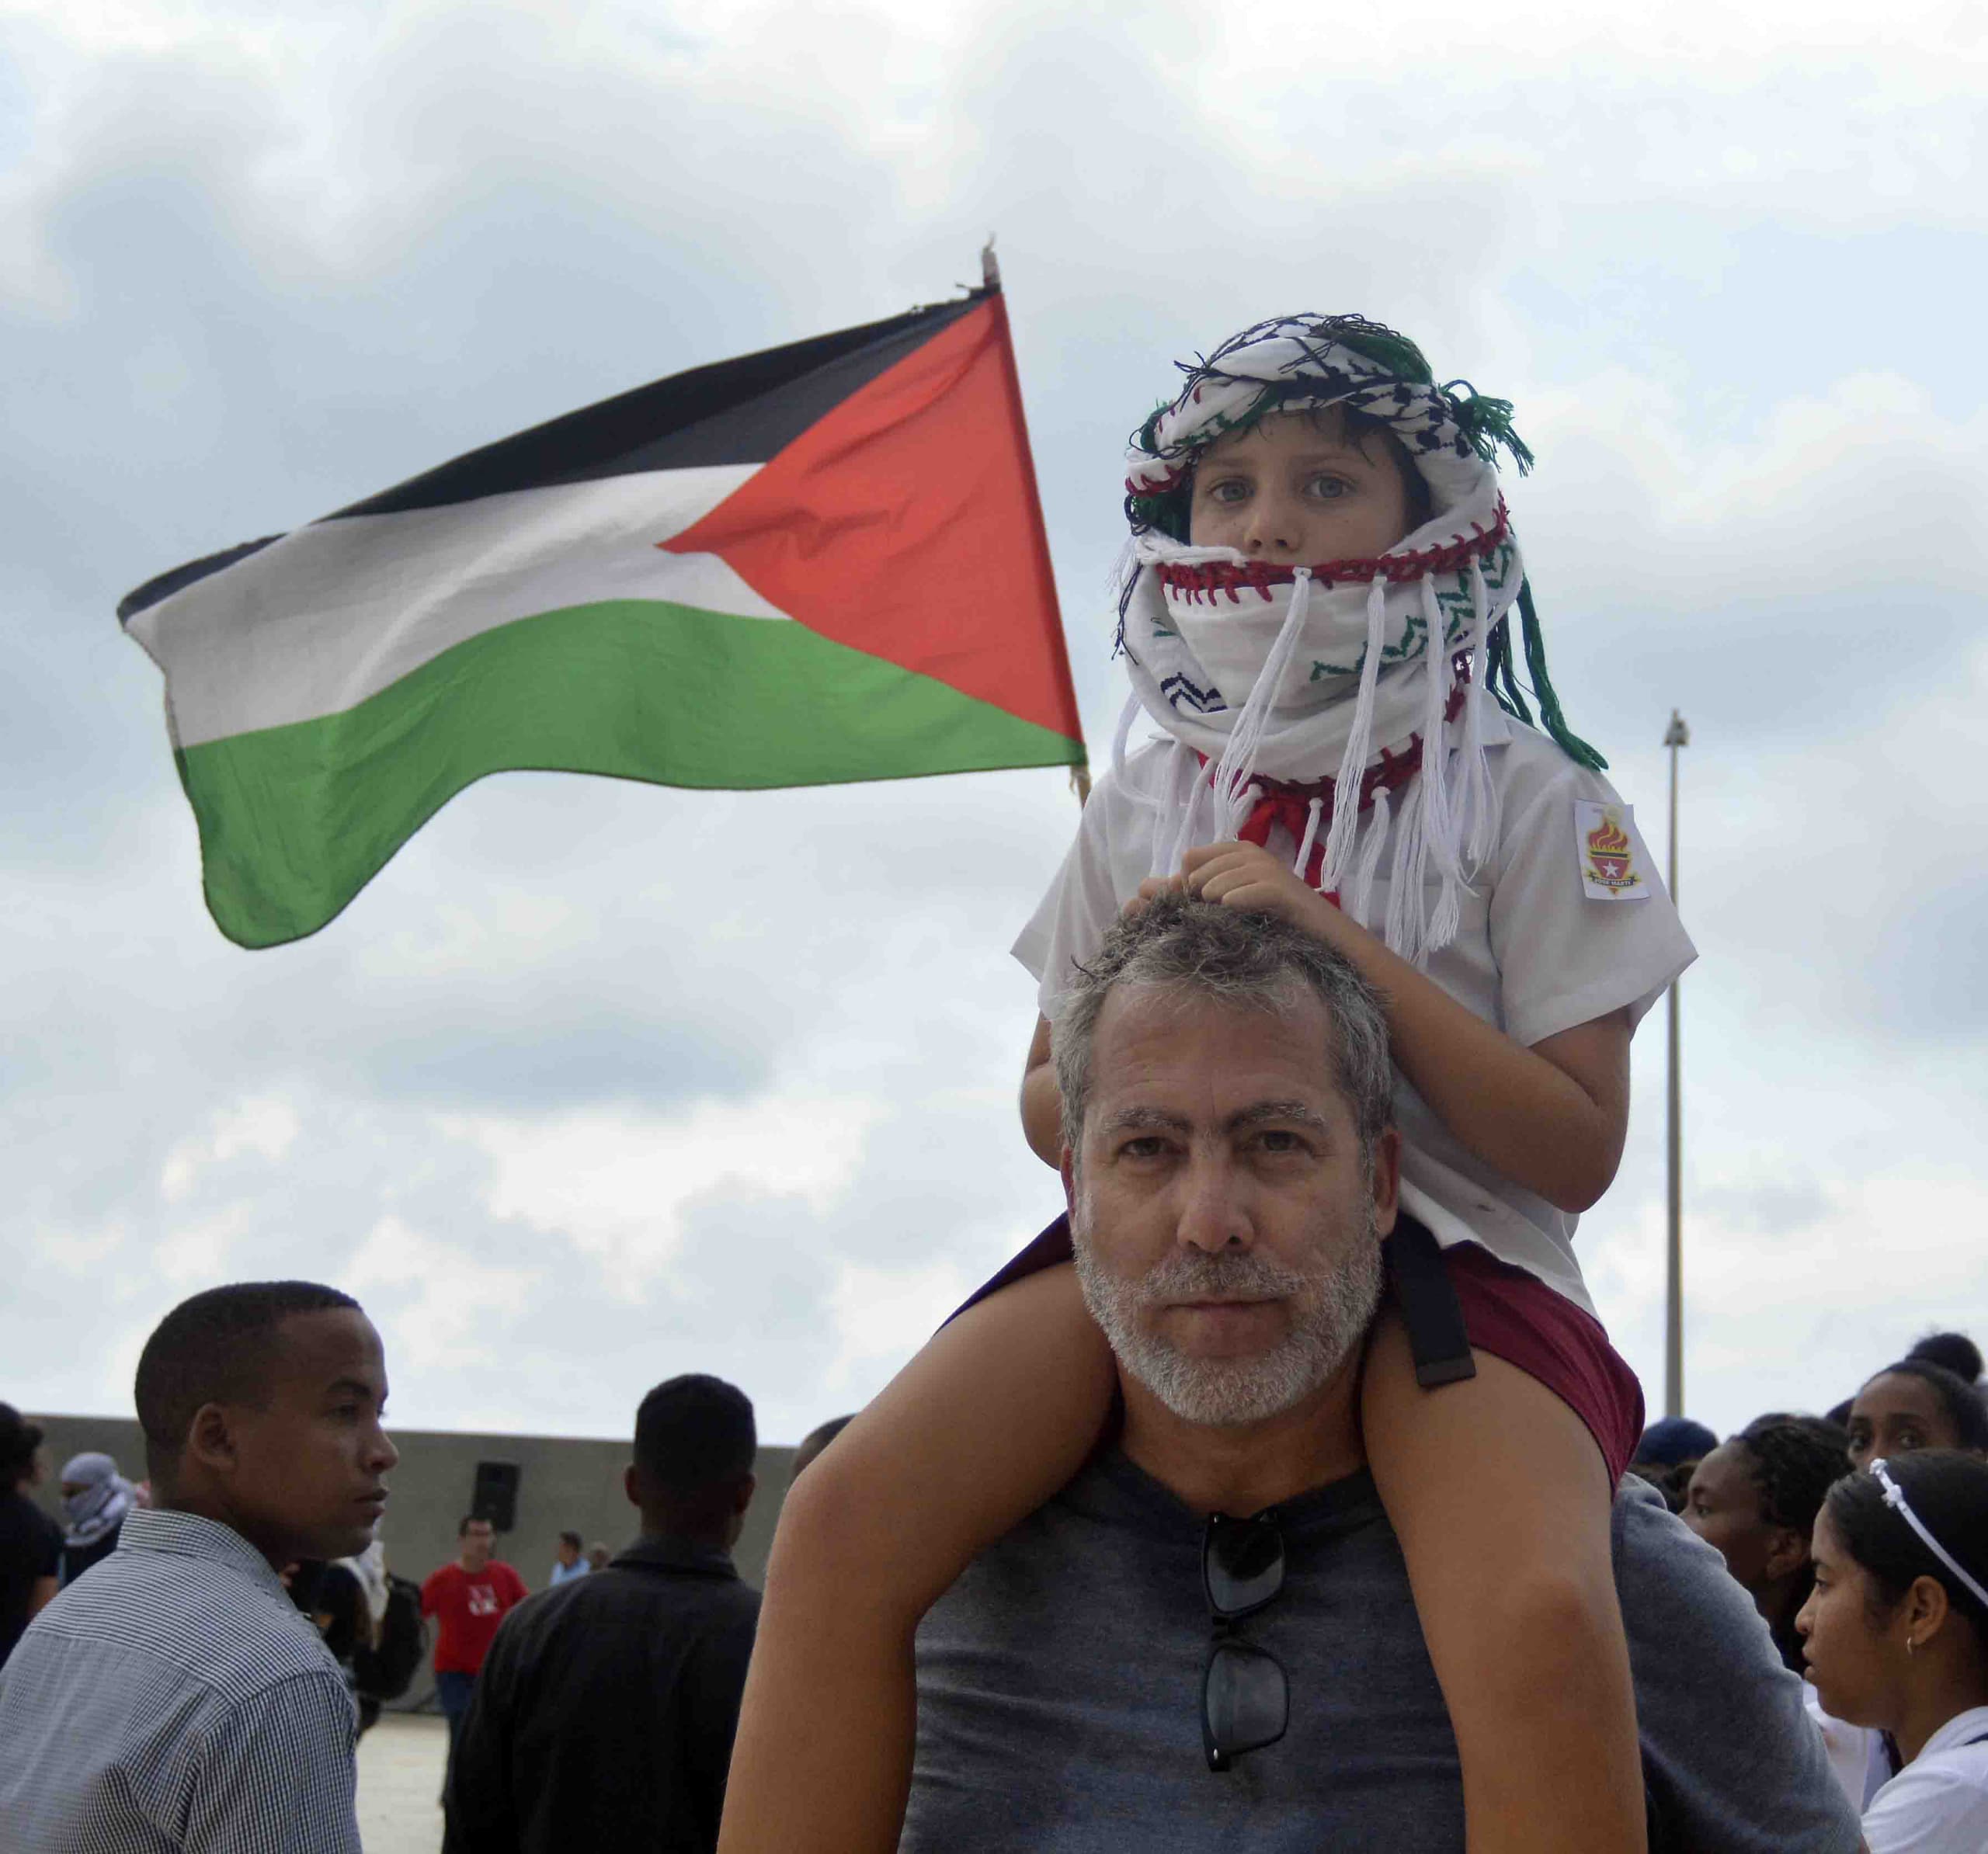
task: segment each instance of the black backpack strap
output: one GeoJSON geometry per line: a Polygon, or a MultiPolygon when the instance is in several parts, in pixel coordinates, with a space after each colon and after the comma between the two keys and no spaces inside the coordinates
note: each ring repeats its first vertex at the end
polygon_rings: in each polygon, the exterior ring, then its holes
{"type": "Polygon", "coordinates": [[[1418,1219],[1402,1213],[1384,1246],[1390,1289],[1409,1338],[1419,1384],[1427,1390],[1474,1377],[1476,1370],[1461,1308],[1434,1235],[1418,1219]]]}

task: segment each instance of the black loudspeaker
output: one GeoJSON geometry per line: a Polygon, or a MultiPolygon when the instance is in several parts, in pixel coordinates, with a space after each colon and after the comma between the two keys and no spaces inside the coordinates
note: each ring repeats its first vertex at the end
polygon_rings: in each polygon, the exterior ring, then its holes
{"type": "Polygon", "coordinates": [[[470,1512],[474,1517],[488,1519],[496,1533],[507,1533],[514,1529],[521,1469],[518,1463],[485,1460],[477,1463],[470,1512]]]}

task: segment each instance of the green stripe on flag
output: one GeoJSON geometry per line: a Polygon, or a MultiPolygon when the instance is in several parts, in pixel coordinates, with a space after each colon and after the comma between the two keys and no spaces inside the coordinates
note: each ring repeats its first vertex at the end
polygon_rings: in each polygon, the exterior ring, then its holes
{"type": "Polygon", "coordinates": [[[756,789],[1082,762],[1083,744],[789,621],[739,618],[662,602],[618,599],[551,611],[499,627],[459,644],[353,708],[321,718],[209,741],[179,752],[180,772],[199,824],[207,902],[221,931],[244,947],[269,946],[316,932],[338,914],[412,834],[454,794],[486,774],[512,769],[587,772],[693,788],[756,789]]]}

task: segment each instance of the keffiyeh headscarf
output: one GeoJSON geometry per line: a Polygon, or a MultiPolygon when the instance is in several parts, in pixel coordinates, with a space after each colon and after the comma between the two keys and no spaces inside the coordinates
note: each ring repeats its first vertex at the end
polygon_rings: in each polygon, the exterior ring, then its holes
{"type": "Polygon", "coordinates": [[[78,1491],[64,1493],[63,1505],[69,1526],[64,1543],[71,1549],[82,1549],[97,1543],[123,1522],[135,1503],[135,1488],[118,1473],[113,1457],[100,1453],[87,1453],[72,1458],[61,1470],[61,1481],[65,1488],[74,1485],[78,1491]]]}
{"type": "Polygon", "coordinates": [[[1114,747],[1120,781],[1130,725],[1142,710],[1176,743],[1163,777],[1152,790],[1126,790],[1159,809],[1153,873],[1172,873],[1193,844],[1237,837],[1261,842],[1279,821],[1300,841],[1295,870],[1417,963],[1455,938],[1465,888],[1496,839],[1496,796],[1483,751],[1486,691],[1521,720],[1532,722],[1514,668],[1510,613],[1518,607],[1529,672],[1545,730],[1581,764],[1604,763],[1563,723],[1493,459],[1502,447],[1524,473],[1532,457],[1510,428],[1510,406],[1458,382],[1440,386],[1413,342],[1359,316],[1276,318],[1242,332],[1183,370],[1187,384],[1133,436],[1125,502],[1133,536],[1124,563],[1119,639],[1133,688],[1114,747]],[[1195,464],[1210,445],[1273,414],[1331,405],[1382,422],[1402,444],[1428,488],[1432,516],[1381,556],[1293,566],[1252,559],[1232,548],[1189,546],[1187,516],[1195,464]],[[1368,920],[1376,870],[1392,835],[1395,870],[1385,921],[1368,920]],[[1430,870],[1439,877],[1433,910],[1425,894],[1430,870]]]}

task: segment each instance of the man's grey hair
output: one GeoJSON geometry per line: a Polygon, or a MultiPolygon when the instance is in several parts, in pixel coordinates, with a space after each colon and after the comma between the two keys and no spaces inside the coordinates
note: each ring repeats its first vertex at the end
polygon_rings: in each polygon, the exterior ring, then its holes
{"type": "Polygon", "coordinates": [[[1378,995],[1347,960],[1312,934],[1280,918],[1180,895],[1166,894],[1113,924],[1090,963],[1079,966],[1053,1025],[1052,1049],[1062,1100],[1063,1140],[1075,1154],[1080,1149],[1097,1026],[1107,998],[1115,990],[1137,988],[1198,996],[1276,1016],[1289,1012],[1308,989],[1324,1008],[1332,1029],[1325,1051],[1336,1085],[1350,1108],[1364,1158],[1371,1165],[1376,1145],[1392,1121],[1392,1071],[1385,1014],[1378,995]]]}

